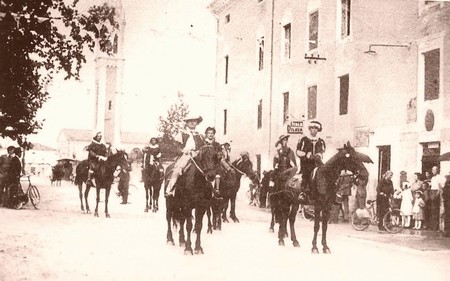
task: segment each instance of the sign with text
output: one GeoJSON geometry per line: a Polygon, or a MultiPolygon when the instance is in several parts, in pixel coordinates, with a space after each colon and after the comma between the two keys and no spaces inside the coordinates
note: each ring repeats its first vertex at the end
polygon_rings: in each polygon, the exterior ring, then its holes
{"type": "Polygon", "coordinates": [[[303,134],[303,121],[291,121],[289,125],[287,125],[287,133],[290,134],[303,134]]]}

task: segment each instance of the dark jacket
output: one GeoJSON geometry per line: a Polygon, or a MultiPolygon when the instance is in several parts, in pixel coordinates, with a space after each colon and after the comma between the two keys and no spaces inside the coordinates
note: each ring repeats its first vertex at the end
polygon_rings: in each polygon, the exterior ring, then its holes
{"type": "Polygon", "coordinates": [[[89,146],[85,149],[89,152],[88,157],[89,162],[93,162],[98,163],[99,160],[98,160],[97,156],[101,156],[106,157],[107,155],[107,149],[105,144],[97,142],[93,140],[89,146]]]}
{"type": "Polygon", "coordinates": [[[389,198],[393,195],[394,191],[393,185],[392,181],[384,178],[380,180],[377,186],[377,195],[385,198],[389,198]]]}
{"type": "Polygon", "coordinates": [[[17,183],[19,182],[21,174],[22,167],[20,159],[16,156],[15,155],[12,159],[11,157],[10,165],[8,173],[8,184],[17,183]]]}

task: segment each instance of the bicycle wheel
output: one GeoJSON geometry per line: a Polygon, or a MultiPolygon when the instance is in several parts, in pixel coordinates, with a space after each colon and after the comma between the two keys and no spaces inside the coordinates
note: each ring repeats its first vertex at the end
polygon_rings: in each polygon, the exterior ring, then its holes
{"type": "Polygon", "coordinates": [[[402,214],[399,209],[395,209],[386,213],[383,218],[383,224],[386,230],[391,233],[397,233],[403,230],[402,214]]]}
{"type": "Polygon", "coordinates": [[[367,209],[357,209],[352,213],[351,218],[351,224],[354,229],[358,231],[362,231],[368,228],[370,225],[371,220],[370,215],[368,216],[364,214],[370,214],[369,210],[367,209]]]}
{"type": "Polygon", "coordinates": [[[31,184],[27,191],[28,195],[28,196],[32,204],[35,209],[39,209],[40,201],[40,195],[39,191],[36,186],[32,185],[31,184]]]}
{"type": "Polygon", "coordinates": [[[303,218],[310,221],[314,220],[315,215],[314,211],[314,207],[310,205],[303,205],[301,210],[303,218]]]}

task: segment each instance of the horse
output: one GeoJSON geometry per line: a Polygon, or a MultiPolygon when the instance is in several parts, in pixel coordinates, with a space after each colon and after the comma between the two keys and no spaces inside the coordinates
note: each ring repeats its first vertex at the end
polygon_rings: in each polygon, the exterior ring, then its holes
{"type": "Polygon", "coordinates": [[[61,186],[61,181],[63,177],[65,170],[63,165],[59,163],[52,167],[51,185],[60,186],[61,186]]]}
{"type": "Polygon", "coordinates": [[[316,159],[316,163],[320,164],[313,170],[309,196],[306,196],[301,183],[294,188],[288,185],[293,181],[286,181],[286,178],[278,177],[274,186],[278,185],[279,193],[283,198],[277,203],[278,211],[281,216],[278,220],[280,224],[280,229],[278,237],[279,241],[279,245],[284,245],[283,238],[288,234],[284,222],[289,205],[291,211],[288,216],[290,224],[291,238],[294,246],[298,247],[299,245],[296,239],[294,224],[295,220],[292,210],[298,211],[298,205],[301,203],[306,203],[307,198],[310,198],[313,202],[315,212],[314,225],[314,233],[311,252],[315,254],[319,253],[317,246],[317,235],[320,228],[320,221],[322,224],[322,239],[323,253],[327,254],[331,252],[327,244],[327,227],[330,216],[331,207],[336,201],[336,194],[339,190],[339,186],[335,184],[340,175],[342,170],[346,170],[351,171],[354,175],[358,174],[363,162],[372,162],[368,156],[355,151],[348,141],[343,148],[338,149],[338,152],[324,164],[321,163],[320,159],[316,159]]]}
{"type": "Polygon", "coordinates": [[[143,178],[146,197],[146,203],[145,207],[144,212],[148,212],[150,209],[153,212],[157,212],[159,208],[159,204],[158,204],[161,186],[164,179],[164,170],[161,165],[161,169],[155,163],[146,165],[142,170],[142,174],[143,178]]]}
{"type": "Polygon", "coordinates": [[[253,184],[258,185],[260,184],[257,174],[254,171],[252,162],[246,157],[234,161],[231,165],[233,170],[226,173],[222,175],[221,181],[223,181],[219,187],[219,191],[220,195],[224,198],[221,208],[222,220],[227,223],[229,222],[226,213],[228,208],[228,204],[230,204],[230,218],[235,222],[239,223],[239,219],[236,215],[235,207],[236,209],[236,200],[237,194],[240,188],[240,182],[243,175],[245,175],[251,180],[253,184]]]}
{"type": "MultiPolygon", "coordinates": [[[[214,180],[217,173],[216,169],[219,159],[217,152],[213,146],[206,144],[200,148],[198,155],[192,158],[191,163],[183,174],[178,179],[176,183],[176,190],[175,195],[166,197],[166,217],[168,229],[167,232],[167,244],[174,245],[171,227],[172,220],[179,222],[180,227],[179,234],[179,240],[180,246],[185,245],[184,253],[193,255],[191,243],[191,232],[193,228],[192,217],[192,211],[195,210],[195,225],[194,230],[196,234],[196,239],[194,252],[197,254],[204,254],[203,250],[201,246],[201,238],[202,222],[206,211],[209,207],[212,196],[213,187],[211,183],[214,180]],[[186,222],[186,231],[187,237],[185,240],[184,225],[186,222]]],[[[165,176],[166,182],[165,186],[166,188],[172,172],[171,167],[173,164],[167,168],[167,172],[165,176]]]]}
{"type": "MultiPolygon", "coordinates": [[[[119,149],[117,152],[108,156],[106,161],[100,163],[98,170],[94,173],[94,177],[96,184],[96,206],[94,215],[98,217],[98,206],[100,199],[100,191],[103,187],[105,190],[105,214],[107,218],[111,218],[108,209],[108,202],[111,186],[114,180],[114,174],[118,165],[123,169],[129,170],[128,164],[127,153],[119,149]]],[[[88,181],[89,164],[88,160],[84,160],[79,163],[76,169],[75,183],[78,187],[79,191],[79,196],[81,204],[81,209],[84,213],[82,186],[83,188],[83,182],[86,186],[84,196],[86,208],[86,213],[89,214],[90,210],[88,202],[88,197],[91,186],[85,183],[88,181]]]]}

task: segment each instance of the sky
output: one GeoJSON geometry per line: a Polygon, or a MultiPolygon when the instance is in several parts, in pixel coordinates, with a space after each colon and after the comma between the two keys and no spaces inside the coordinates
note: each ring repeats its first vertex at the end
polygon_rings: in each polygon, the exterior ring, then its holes
{"type": "MultiPolygon", "coordinates": [[[[211,0],[122,0],[126,23],[124,39],[124,67],[122,103],[123,112],[122,131],[156,132],[159,116],[165,116],[169,105],[175,102],[179,91],[183,93],[192,113],[204,115],[204,126],[214,125],[214,109],[204,104],[211,102],[214,91],[216,49],[216,18],[206,9],[211,0]]],[[[50,98],[38,113],[38,118],[45,119],[43,128],[38,134],[28,137],[33,142],[37,142],[55,147],[58,134],[62,128],[92,129],[94,125],[94,108],[95,94],[93,84],[94,64],[88,63],[85,67],[80,81],[63,81],[62,77],[56,78],[49,87],[50,98]]]]}

